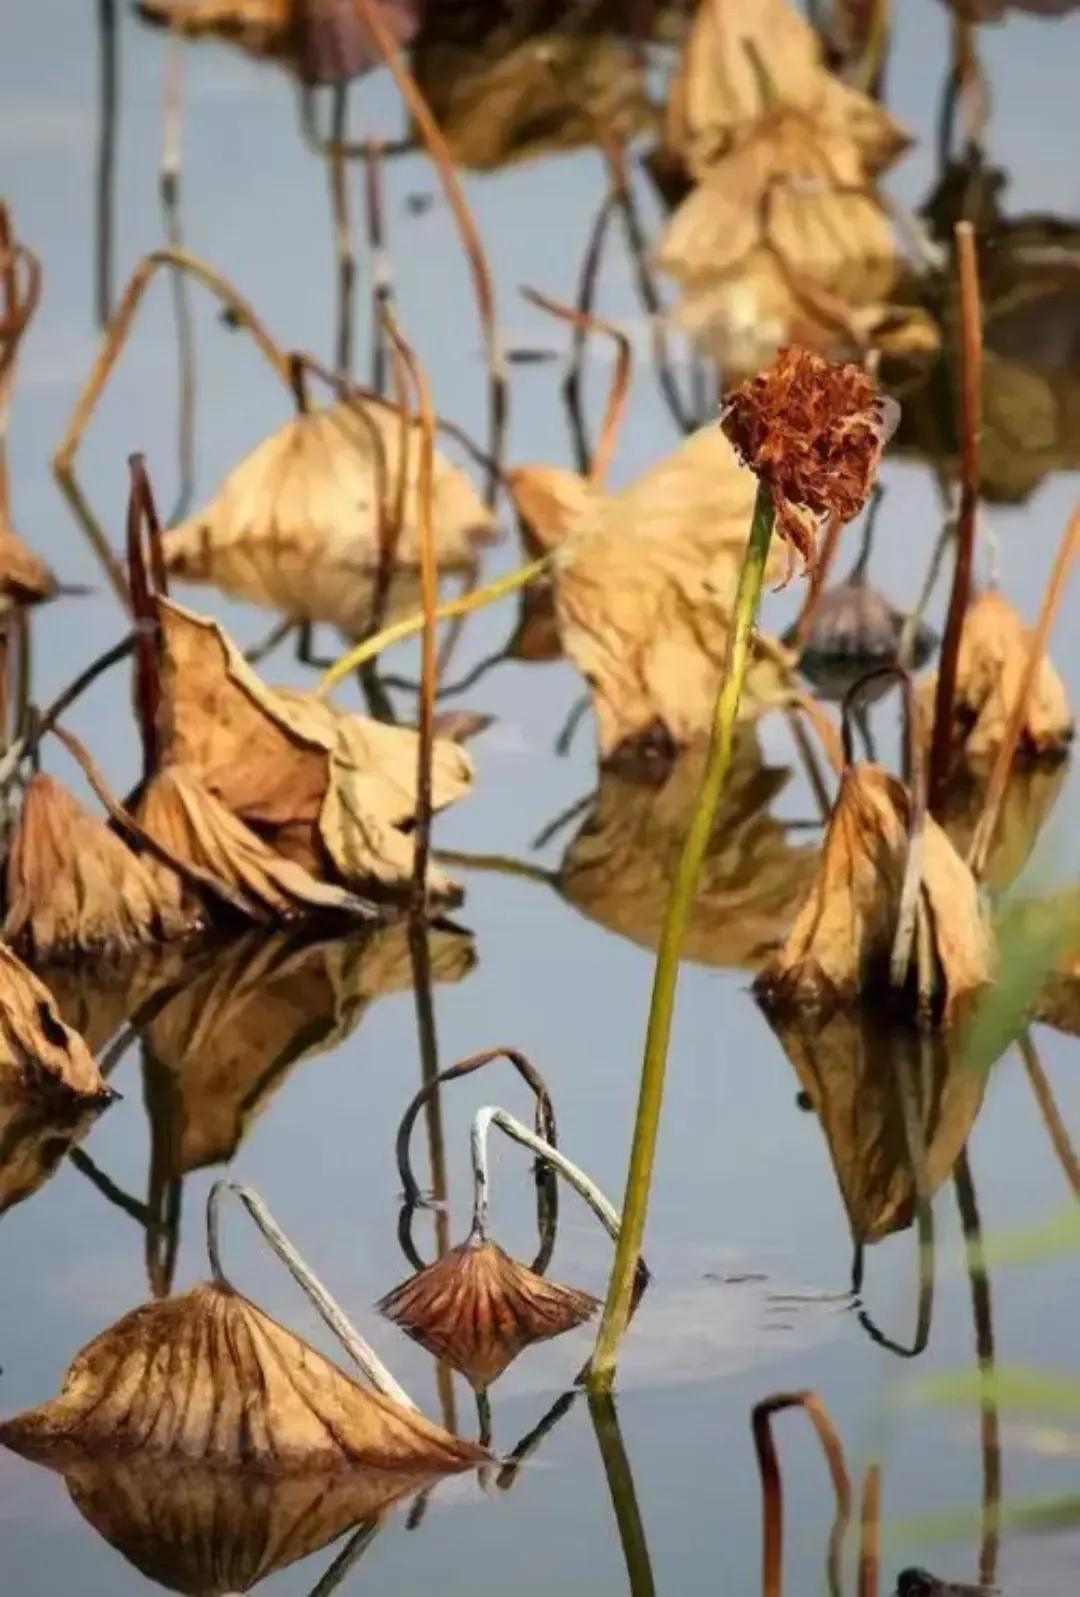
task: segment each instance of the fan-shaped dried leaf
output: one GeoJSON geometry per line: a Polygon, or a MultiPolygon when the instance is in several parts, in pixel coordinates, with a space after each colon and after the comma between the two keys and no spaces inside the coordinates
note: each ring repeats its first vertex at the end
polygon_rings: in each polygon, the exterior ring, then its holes
{"type": "MultiPolygon", "coordinates": [[[[743,728],[737,736],[725,792],[714,826],[684,944],[685,958],[704,964],[754,970],[780,945],[814,877],[818,854],[815,846],[792,847],[785,825],[770,814],[770,804],[789,781],[789,771],[764,765],[755,732],[743,728]]],[[[649,949],[658,947],[675,866],[699,795],[705,751],[687,751],[658,781],[645,774],[615,770],[604,771],[592,808],[566,853],[559,872],[559,890],[589,918],[649,949]]]]}
{"type": "Polygon", "coordinates": [[[779,1023],[775,1029],[825,1134],[854,1238],[871,1244],[912,1223],[916,1193],[914,1168],[905,1122],[904,1092],[909,1085],[924,1146],[928,1197],[946,1181],[972,1130],[984,1096],[986,1072],[965,1064],[942,1036],[932,1037],[885,1024],[865,1011],[834,1013],[821,1027],[803,1018],[779,1023]]]}
{"type": "Polygon", "coordinates": [[[48,1181],[72,1148],[89,1132],[104,1104],[94,1102],[53,1113],[34,1103],[27,1104],[25,1092],[0,1087],[0,1215],[30,1196],[48,1181]]]}
{"type": "MultiPolygon", "coordinates": [[[[167,601],[159,601],[163,653],[161,729],[164,759],[195,769],[208,791],[315,876],[339,880],[357,889],[390,891],[404,886],[411,878],[413,843],[399,827],[414,815],[417,762],[415,732],[342,712],[329,703],[301,693],[268,689],[218,626],[167,601]]],[[[436,739],[432,761],[433,809],[438,810],[459,798],[471,784],[473,766],[468,754],[448,739],[436,739]]],[[[434,868],[428,880],[433,893],[450,893],[454,884],[434,868]]]]}
{"type": "Polygon", "coordinates": [[[553,1338],[585,1322],[596,1310],[598,1301],[586,1293],[548,1281],[511,1257],[493,1242],[470,1239],[403,1283],[380,1302],[379,1309],[439,1358],[447,1360],[476,1386],[487,1387],[497,1379],[524,1348],[537,1341],[553,1338]]]}
{"type": "Polygon", "coordinates": [[[825,133],[842,135],[857,149],[861,173],[873,173],[892,163],[910,143],[910,136],[880,105],[825,71],[819,38],[786,0],[711,0],[699,6],[669,98],[666,145],[698,180],[731,147],[731,143],[778,109],[799,112],[814,120],[825,133]]]}
{"type": "MultiPolygon", "coordinates": [[[[863,764],[845,772],[825,837],[817,880],[802,907],[784,947],[761,972],[754,987],[764,1003],[781,1011],[828,1011],[861,996],[888,989],[889,963],[898,919],[909,828],[909,797],[903,785],[880,767],[863,764]]],[[[935,820],[926,817],[918,917],[933,955],[932,998],[946,1022],[958,1002],[992,980],[992,951],[973,876],[935,820]]]]}
{"type": "Polygon", "coordinates": [[[67,1465],[63,1476],[73,1502],[92,1527],[151,1582],[190,1597],[223,1597],[249,1591],[272,1575],[321,1550],[349,1530],[382,1515],[396,1503],[433,1481],[431,1474],[353,1468],[343,1475],[273,1479],[238,1476],[226,1471],[148,1462],[142,1458],[131,1461],[94,1461],[67,1465]]]}
{"type": "MultiPolygon", "coordinates": [[[[393,523],[402,457],[402,431],[397,411],[376,401],[356,402],[298,415],[262,444],[230,474],[216,496],[205,509],[165,533],[163,543],[168,570],[184,580],[213,583],[227,593],[259,602],[297,619],[333,621],[350,633],[366,626],[380,560],[381,505],[393,523]]],[[[495,538],[494,521],[466,474],[437,453],[434,466],[433,526],[438,567],[442,572],[465,571],[474,567],[480,547],[495,538]]],[[[405,494],[393,568],[398,604],[404,604],[419,567],[419,426],[410,422],[404,438],[405,494]]]]}
{"type": "Polygon", "coordinates": [[[677,313],[679,322],[735,375],[755,371],[789,341],[844,354],[866,341],[871,329],[886,315],[886,305],[901,277],[903,265],[886,211],[865,185],[857,147],[842,135],[826,131],[800,116],[788,113],[769,117],[751,136],[713,164],[669,220],[660,248],[659,264],[685,288],[677,313]]]}
{"type": "MultiPolygon", "coordinates": [[[[960,639],[955,705],[957,737],[967,758],[976,764],[993,756],[1003,741],[1027,664],[1032,634],[1012,604],[1000,593],[989,589],[969,606],[960,639]]],[[[1067,749],[1073,734],[1073,721],[1064,684],[1047,657],[1043,656],[1027,706],[1019,750],[1028,756],[1060,755],[1067,749]]],[[[935,681],[923,685],[924,703],[933,706],[935,681]]]]}
{"type": "MultiPolygon", "coordinates": [[[[138,0],[138,12],[148,21],[173,28],[190,37],[216,36],[231,40],[253,56],[283,58],[309,82],[341,82],[380,64],[382,56],[350,0],[138,0]]],[[[383,20],[399,44],[407,44],[413,36],[419,21],[415,0],[374,0],[383,20]]]]}
{"type": "Polygon", "coordinates": [[[171,874],[163,867],[153,871],[113,831],[91,815],[53,778],[39,771],[27,785],[19,818],[11,841],[5,869],[6,911],[2,936],[34,960],[57,961],[88,955],[120,956],[139,944],[152,944],[185,935],[198,923],[197,914],[180,910],[178,880],[163,888],[162,884],[171,874]]]}
{"type": "Polygon", "coordinates": [[[10,1096],[18,1094],[63,1103],[104,1102],[109,1092],[82,1038],[61,1021],[49,990],[32,974],[6,945],[0,942],[0,1089],[10,1096]]]}
{"type": "Polygon", "coordinates": [[[57,1399],[0,1425],[0,1442],[29,1457],[61,1460],[139,1455],[140,1459],[202,1465],[274,1477],[343,1472],[354,1466],[418,1474],[460,1470],[487,1457],[483,1449],[459,1439],[379,1393],[359,1386],[328,1360],[228,1286],[207,1283],[186,1294],[141,1306],[77,1354],[57,1399]]]}

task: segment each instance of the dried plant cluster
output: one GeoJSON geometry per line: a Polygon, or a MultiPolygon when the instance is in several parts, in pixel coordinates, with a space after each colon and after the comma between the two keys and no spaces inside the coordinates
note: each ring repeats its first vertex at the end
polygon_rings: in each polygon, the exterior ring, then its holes
{"type": "MultiPolygon", "coordinates": [[[[139,0],[139,11],[145,19],[194,37],[217,36],[229,39],[257,57],[281,58],[310,83],[343,82],[371,69],[382,59],[376,43],[350,0],[139,0]]],[[[406,44],[414,36],[419,20],[418,0],[372,0],[397,44],[406,44]]]]}

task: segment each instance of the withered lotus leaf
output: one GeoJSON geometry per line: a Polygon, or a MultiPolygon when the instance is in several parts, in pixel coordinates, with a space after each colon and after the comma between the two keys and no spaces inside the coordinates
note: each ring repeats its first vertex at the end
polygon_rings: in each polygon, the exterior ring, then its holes
{"type": "MultiPolygon", "coordinates": [[[[380,563],[380,505],[394,518],[403,450],[398,412],[374,400],[309,411],[292,419],[232,472],[208,507],[164,534],[166,566],[179,578],[215,584],[226,592],[268,604],[300,619],[349,620],[350,589],[370,586],[380,563]]],[[[440,571],[471,570],[481,547],[495,538],[493,519],[467,475],[437,453],[434,472],[434,537],[440,571]]],[[[405,430],[405,493],[393,569],[415,573],[419,565],[419,427],[412,422],[405,430]]]]}
{"type": "Polygon", "coordinates": [[[85,1101],[102,1102],[108,1099],[108,1089],[82,1038],[62,1022],[49,991],[4,943],[0,943],[0,1088],[12,1095],[20,1091],[31,1096],[53,1097],[69,1104],[85,1101]]]}
{"type": "Polygon", "coordinates": [[[0,504],[0,615],[12,607],[36,604],[53,597],[57,587],[56,578],[49,568],[6,523],[6,517],[0,504]]]}
{"type": "MultiPolygon", "coordinates": [[[[991,892],[999,895],[1012,885],[1027,863],[1066,782],[1069,762],[1057,759],[1026,764],[1013,768],[1003,798],[998,819],[980,879],[991,892]]],[[[988,766],[963,766],[952,774],[945,791],[941,822],[961,857],[967,858],[983,813],[987,789],[988,766]]]]}
{"type": "Polygon", "coordinates": [[[929,1197],[947,1180],[975,1124],[985,1092],[986,1072],[965,1062],[947,1039],[890,1024],[864,1010],[835,1012],[820,1025],[805,1015],[775,1022],[776,1032],[825,1134],[854,1238],[871,1244],[912,1223],[916,1193],[914,1158],[909,1144],[904,1093],[910,1091],[925,1153],[925,1176],[929,1197]]]}
{"type": "Polygon", "coordinates": [[[536,1341],[553,1338],[587,1321],[598,1307],[597,1300],[584,1292],[551,1282],[509,1256],[494,1241],[469,1239],[403,1283],[379,1302],[378,1308],[438,1357],[447,1360],[476,1386],[485,1387],[494,1382],[525,1347],[536,1341]]]}
{"type": "MultiPolygon", "coordinates": [[[[372,908],[341,887],[315,878],[300,864],[279,854],[210,792],[193,770],[181,764],[169,764],[155,775],[141,797],[137,816],[146,833],[175,859],[197,870],[201,883],[233,909],[255,922],[287,922],[306,915],[334,913],[360,919],[374,918],[372,908]]],[[[162,895],[173,892],[176,915],[189,914],[194,891],[167,866],[154,866],[162,895]]]]}
{"type": "MultiPolygon", "coordinates": [[[[799,912],[785,944],[760,973],[754,987],[765,1004],[781,1011],[829,1011],[834,1007],[888,987],[890,958],[898,919],[907,850],[910,800],[905,786],[878,765],[860,765],[846,770],[825,835],[817,878],[799,912]]],[[[957,1003],[992,980],[992,948],[980,907],[976,881],[939,825],[927,816],[923,840],[923,864],[917,914],[925,943],[933,952],[931,997],[946,1022],[957,1003]]]]}
{"type": "Polygon", "coordinates": [[[457,1471],[485,1458],[485,1452],[377,1392],[358,1385],[310,1345],[291,1333],[226,1284],[206,1283],[185,1294],[144,1305],[123,1318],[76,1355],[57,1398],[0,1426],[0,1442],[29,1457],[60,1460],[138,1455],[142,1459],[212,1466],[266,1476],[340,1473],[354,1466],[413,1473],[457,1471]]]}
{"type": "Polygon", "coordinates": [[[85,810],[61,784],[45,773],[37,772],[26,786],[20,815],[10,843],[5,870],[6,913],[2,935],[13,946],[35,960],[58,961],[93,954],[121,956],[137,945],[163,942],[192,930],[198,915],[181,908],[176,878],[167,886],[168,868],[151,869],[119,836],[85,810]]]}
{"type": "MultiPolygon", "coordinates": [[[[357,889],[393,891],[409,881],[413,856],[413,841],[401,828],[415,810],[417,755],[416,732],[345,713],[308,694],[267,688],[216,624],[163,599],[158,602],[163,649],[161,730],[164,760],[187,764],[222,804],[316,874],[357,889]]],[[[433,807],[438,810],[460,798],[472,783],[473,765],[467,753],[448,739],[436,739],[432,765],[433,807]]],[[[451,883],[435,869],[428,878],[433,892],[449,892],[451,883]]]]}
{"type": "MultiPolygon", "coordinates": [[[[309,82],[341,81],[377,65],[382,57],[350,0],[138,0],[138,12],[148,21],[173,28],[190,37],[215,36],[230,40],[254,56],[281,58],[293,64],[309,82]]],[[[405,45],[412,37],[417,24],[416,0],[374,0],[375,5],[397,42],[405,45]]]]}
{"type": "MultiPolygon", "coordinates": [[[[957,731],[966,757],[976,763],[992,757],[1003,741],[1027,665],[1032,633],[1009,600],[991,588],[970,605],[962,629],[957,667],[956,706],[957,731]]],[[[1073,720],[1064,684],[1048,658],[1043,657],[1028,701],[1021,736],[1020,750],[1029,756],[1062,754],[1073,736],[1073,720]]],[[[929,682],[923,685],[924,703],[932,705],[936,684],[929,682]]]]}
{"type": "Polygon", "coordinates": [[[54,1112],[52,1106],[27,1101],[25,1092],[0,1087],[0,1215],[30,1196],[48,1181],[72,1148],[88,1133],[103,1105],[93,1102],[54,1112]]]}
{"type": "Polygon", "coordinates": [[[826,71],[817,34],[786,0],[712,0],[698,8],[669,98],[665,143],[697,179],[742,136],[775,110],[793,111],[813,120],[825,133],[842,135],[857,148],[862,173],[872,174],[890,164],[910,144],[910,136],[880,105],[826,71]]]}

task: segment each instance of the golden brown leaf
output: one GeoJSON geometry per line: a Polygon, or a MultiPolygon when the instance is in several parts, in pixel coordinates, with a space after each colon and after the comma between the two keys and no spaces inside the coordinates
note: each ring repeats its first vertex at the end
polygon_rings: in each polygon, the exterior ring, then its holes
{"type": "Polygon", "coordinates": [[[0,1215],[30,1196],[49,1180],[71,1149],[89,1132],[103,1105],[95,1102],[56,1112],[35,1102],[28,1103],[24,1092],[0,1087],[0,1215]]]}
{"type": "Polygon", "coordinates": [[[109,1092],[82,1038],[62,1022],[48,988],[32,974],[6,945],[0,942],[0,1087],[9,1096],[41,1097],[62,1103],[99,1102],[106,1100],[109,1092]]]}
{"type": "Polygon", "coordinates": [[[910,143],[910,136],[880,105],[825,71],[820,43],[814,31],[786,0],[711,0],[699,6],[670,95],[665,144],[670,153],[678,156],[698,180],[731,147],[731,143],[777,110],[800,112],[827,133],[845,137],[856,149],[862,173],[871,174],[892,163],[910,143]]]}
{"type": "Polygon", "coordinates": [[[418,1475],[460,1470],[486,1458],[485,1450],[452,1436],[419,1414],[358,1383],[227,1285],[208,1282],[183,1295],[140,1306],[77,1354],[57,1398],[0,1426],[0,1442],[27,1456],[59,1461],[137,1455],[141,1461],[171,1461],[275,1477],[342,1473],[355,1466],[418,1475]]]}
{"type": "MultiPolygon", "coordinates": [[[[817,880],[802,906],[785,945],[760,974],[754,987],[763,1001],[780,1011],[825,1011],[888,987],[889,965],[899,912],[909,826],[909,797],[904,785],[878,766],[862,764],[846,771],[826,832],[817,880]]],[[[918,917],[933,955],[931,997],[946,1022],[959,1001],[992,980],[992,948],[981,913],[975,880],[936,821],[926,817],[918,917]]]]}
{"type": "MultiPolygon", "coordinates": [[[[814,846],[792,847],[785,825],[770,814],[771,802],[787,784],[790,772],[764,765],[755,732],[744,727],[736,738],[728,780],[707,852],[684,944],[684,957],[703,964],[755,970],[780,945],[814,877],[818,853],[814,846]]],[[[663,772],[662,778],[620,769],[603,771],[594,803],[560,865],[559,888],[590,919],[646,948],[657,949],[674,871],[699,794],[705,750],[691,750],[663,772]]]]}
{"type": "MultiPolygon", "coordinates": [[[[1039,762],[1014,768],[1008,782],[981,881],[995,895],[1009,888],[1024,868],[1055,805],[1068,773],[1067,761],[1039,762]]],[[[987,767],[964,767],[951,774],[944,796],[944,809],[940,820],[959,854],[966,859],[983,811],[987,789],[987,767]]]]}
{"type": "Polygon", "coordinates": [[[492,1384],[527,1345],[562,1334],[590,1318],[599,1304],[591,1295],[548,1281],[511,1257],[493,1242],[470,1239],[410,1278],[380,1301],[379,1309],[439,1358],[447,1360],[476,1386],[484,1388],[492,1384]]]}
{"type": "Polygon", "coordinates": [[[57,585],[54,574],[13,531],[4,516],[0,514],[0,615],[13,607],[35,604],[50,599],[55,594],[57,585]]]}
{"type": "MultiPolygon", "coordinates": [[[[986,591],[969,606],[961,635],[956,684],[956,734],[968,759],[976,764],[992,757],[1002,743],[1026,667],[1032,633],[1008,599],[995,590],[986,591]]],[[[1073,735],[1073,721],[1064,684],[1047,657],[1043,657],[1029,698],[1019,746],[1022,756],[1060,755],[1067,749],[1073,735]]],[[[933,707],[936,679],[923,684],[924,704],[933,707]]]]}
{"type": "MultiPolygon", "coordinates": [[[[380,560],[380,504],[393,518],[402,459],[402,432],[396,410],[375,401],[355,402],[297,415],[233,470],[210,505],[163,535],[168,570],[184,580],[213,583],[226,592],[261,603],[297,619],[333,621],[350,635],[366,626],[380,560]]],[[[494,539],[494,521],[466,474],[435,454],[433,521],[437,563],[443,573],[473,569],[481,546],[494,539]]],[[[419,427],[411,422],[405,431],[405,494],[393,568],[398,605],[406,603],[419,568],[419,427]]]]}
{"type": "Polygon", "coordinates": [[[180,910],[178,881],[162,886],[170,874],[164,867],[152,871],[113,831],[91,815],[53,778],[39,771],[28,782],[5,865],[6,914],[2,936],[32,960],[57,961],[88,955],[122,956],[138,944],[153,944],[185,935],[199,922],[196,913],[180,910]]]}
{"type": "MultiPolygon", "coordinates": [[[[349,0],[138,0],[137,10],[146,21],[173,28],[190,37],[222,37],[257,57],[281,58],[297,69],[308,82],[339,82],[380,63],[381,54],[349,0]]],[[[400,45],[410,42],[418,20],[413,0],[373,0],[384,21],[400,45]]]]}
{"type": "Polygon", "coordinates": [[[826,1137],[855,1240],[871,1244],[911,1224],[916,1202],[915,1170],[906,1127],[904,1094],[909,1088],[924,1147],[927,1196],[932,1196],[949,1176],[968,1139],[983,1100],[987,1074],[966,1064],[942,1036],[931,1037],[881,1022],[865,1011],[834,1013],[820,1026],[804,1017],[778,1022],[776,1032],[826,1137]]]}

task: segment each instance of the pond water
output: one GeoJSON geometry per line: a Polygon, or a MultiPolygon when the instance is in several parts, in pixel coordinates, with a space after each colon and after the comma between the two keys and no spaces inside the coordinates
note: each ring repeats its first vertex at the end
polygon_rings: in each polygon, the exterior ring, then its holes
{"type": "MultiPolygon", "coordinates": [[[[986,1236],[1047,1223],[1075,1200],[1018,1051],[1003,1056],[984,1090],[952,1106],[950,1158],[936,1175],[936,1287],[926,1350],[909,1360],[878,1339],[909,1347],[916,1331],[917,1240],[910,1226],[867,1249],[861,1296],[852,1295],[853,1239],[842,1188],[874,1206],[873,1130],[799,1104],[803,1083],[749,993],[750,973],[709,964],[707,936],[683,970],[646,1251],[656,1277],[626,1341],[617,1394],[622,1460],[577,1395],[506,1490],[482,1490],[469,1475],[441,1484],[421,1514],[392,1513],[339,1589],[458,1594],[758,1591],[761,1497],[749,1423],[753,1405],[774,1391],[813,1388],[826,1400],[857,1476],[872,1456],[884,1459],[884,1591],[907,1563],[970,1582],[989,1566],[982,1512],[987,1466],[976,1405],[944,1411],[901,1401],[916,1378],[975,1368],[976,1337],[952,1160],[967,1138],[967,1169],[986,1236]],[[628,1529],[627,1471],[640,1515],[641,1538],[628,1529]],[[823,1128],[841,1145],[835,1170],[823,1128]]],[[[253,1186],[424,1410],[474,1436],[473,1394],[372,1309],[410,1269],[398,1243],[395,1127],[422,1074],[406,935],[392,930],[345,968],[355,1027],[336,1026],[322,966],[281,991],[281,1025],[257,997],[240,1023],[247,1085],[209,1107],[132,1044],[110,1078],[122,1095],[50,1181],[0,1223],[0,1411],[7,1415],[51,1396],[76,1351],[163,1282],[186,1288],[206,1275],[203,1203],[222,1167],[253,1186]],[[183,1122],[189,1173],[162,1188],[170,1142],[183,1122]],[[305,1025],[320,1043],[284,1070],[305,1025]],[[136,1200],[132,1213],[108,1197],[107,1184],[136,1200]]],[[[617,890],[648,863],[649,828],[628,837],[605,898],[558,871],[587,810],[537,850],[533,839],[598,783],[589,721],[562,757],[554,743],[581,690],[571,666],[505,663],[485,676],[463,702],[496,718],[476,744],[476,790],[435,827],[439,849],[527,862],[535,871],[458,868],[465,901],[436,943],[435,1025],[440,1063],[504,1043],[523,1049],[548,1076],[565,1148],[616,1202],[622,1193],[652,969],[650,923],[622,910],[617,890]]],[[[98,344],[94,291],[98,41],[94,8],[53,0],[7,0],[0,49],[0,187],[45,269],[44,303],[23,353],[9,436],[15,524],[66,581],[93,590],[43,609],[34,620],[34,696],[42,704],[121,631],[123,615],[48,466],[98,344]]],[[[186,245],[239,285],[283,345],[331,355],[335,320],[334,254],[324,164],[301,141],[293,86],[283,72],[212,43],[185,52],[181,215],[186,245]]],[[[482,343],[451,216],[426,159],[411,153],[386,164],[386,221],[398,312],[429,373],[440,410],[480,437],[486,425],[482,343]]],[[[465,180],[492,261],[509,345],[563,349],[566,331],[518,298],[522,282],[569,300],[605,177],[601,156],[588,148],[465,180]]],[[[1080,214],[1075,79],[1080,23],[1016,17],[979,35],[993,97],[988,149],[1010,176],[1009,211],[1080,214]]],[[[128,452],[145,451],[163,507],[178,494],[176,333],[165,284],[153,290],[79,456],[79,483],[115,547],[122,542],[128,452]]],[[[61,1476],[0,1452],[3,1584],[21,1597],[141,1593],[167,1557],[126,1558],[80,1514],[61,1476]]],[[[253,350],[196,288],[196,504],[288,413],[288,401],[253,350]]],[[[113,242],[116,284],[159,239],[164,39],[122,14],[113,242]]],[[[998,1362],[1077,1375],[1080,1254],[1048,1251],[1040,1260],[991,1267],[989,1291],[998,1362]]],[[[947,49],[946,11],[934,0],[910,0],[899,11],[888,80],[889,104],[921,137],[888,182],[913,207],[933,184],[933,129],[947,49]]],[[[1005,591],[1032,618],[1080,482],[1057,472],[1020,505],[988,508],[1005,591]]],[[[873,578],[898,603],[913,603],[941,515],[930,468],[911,459],[889,465],[873,578]]],[[[787,1593],[821,1591],[833,1497],[808,1426],[782,1418],[787,1593]]],[[[599,308],[634,327],[641,358],[612,480],[627,482],[679,441],[650,370],[632,266],[619,241],[601,272],[599,308]]],[[[572,1387],[592,1336],[588,1327],[522,1354],[491,1392],[495,1449],[508,1454],[572,1387]]],[[[573,465],[557,363],[514,366],[508,458],[573,465]]],[[[224,1233],[230,1277],[267,1311],[329,1351],[323,1326],[237,1208],[224,1233]]],[[[527,1112],[518,1081],[499,1064],[443,1095],[452,1237],[464,1236],[471,1207],[467,1125],[481,1102],[527,1112]]],[[[995,1577],[1008,1594],[1063,1594],[1080,1588],[1080,1532],[1067,1524],[1050,1536],[1003,1530],[995,1577]]],[[[1034,1424],[1003,1415],[1000,1486],[1007,1503],[1076,1496],[1077,1452],[1040,1446],[1034,1424]]],[[[70,717],[119,792],[137,777],[138,747],[124,670],[103,677],[70,717]]],[[[552,1276],[602,1295],[611,1258],[606,1238],[585,1209],[564,1198],[552,1276]]],[[[525,1155],[505,1145],[493,1175],[496,1235],[516,1256],[529,1257],[535,1221],[525,1155]]],[[[1024,876],[1029,886],[1076,879],[1076,779],[1068,772],[1024,876]]],[[[818,813],[784,719],[771,716],[758,731],[766,763],[785,773],[772,813],[796,824],[818,813]]],[[[1030,1034],[1064,1123],[1080,1136],[1080,1062],[1073,1039],[1040,1025],[1030,1034]]],[[[399,137],[404,119],[388,77],[376,73],[354,95],[352,133],[399,137]]],[[[510,604],[474,616],[455,655],[455,672],[495,651],[514,625],[510,604]]],[[[202,589],[180,593],[250,644],[267,629],[267,614],[202,589]]],[[[316,1591],[345,1541],[268,1577],[266,1594],[316,1591]]],[[[221,963],[183,1023],[205,1022],[244,969],[221,963]]],[[[1052,649],[1075,702],[1080,693],[1080,645],[1067,618],[1052,649]]],[[[307,687],[316,680],[284,647],[265,667],[271,681],[307,687]]],[[[766,598],[765,624],[780,632],[799,603],[798,586],[766,598]]],[[[586,403],[596,419],[610,372],[594,339],[586,403]]],[[[520,558],[510,513],[502,508],[507,537],[487,558],[493,575],[520,558]]],[[[360,250],[359,372],[366,371],[368,261],[360,250]]],[[[885,757],[895,752],[891,704],[874,711],[885,757]]],[[[437,1242],[430,1215],[417,1216],[416,1244],[430,1258],[437,1242]]],[[[605,789],[615,850],[625,800],[605,789]]],[[[60,752],[49,764],[79,791],[76,771],[60,752]]],[[[655,205],[643,180],[640,203],[655,232],[655,205]]],[[[415,651],[401,649],[392,668],[415,671],[415,651]]]]}

